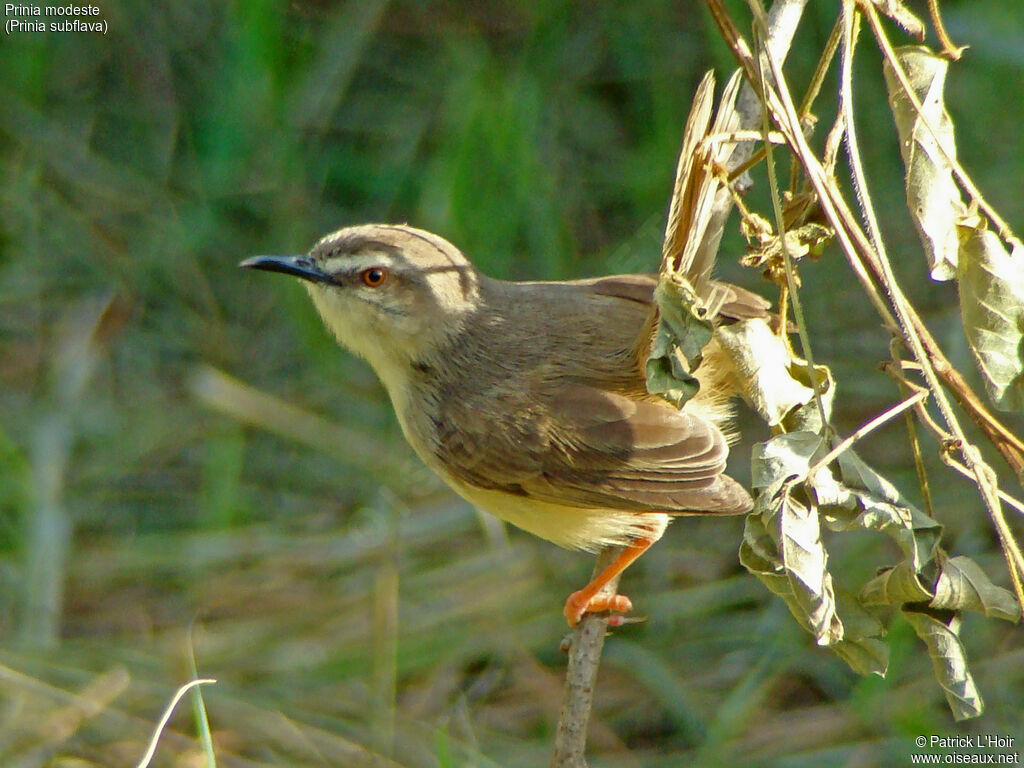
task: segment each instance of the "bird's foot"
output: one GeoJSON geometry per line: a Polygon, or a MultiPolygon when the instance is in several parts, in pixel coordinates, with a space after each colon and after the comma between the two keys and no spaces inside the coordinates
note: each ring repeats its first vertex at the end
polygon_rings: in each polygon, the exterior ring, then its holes
{"type": "Polygon", "coordinates": [[[594,595],[592,590],[585,588],[571,594],[566,601],[563,612],[570,626],[575,627],[586,613],[611,612],[617,614],[624,614],[632,611],[632,604],[629,598],[622,594],[608,595],[594,595]]]}

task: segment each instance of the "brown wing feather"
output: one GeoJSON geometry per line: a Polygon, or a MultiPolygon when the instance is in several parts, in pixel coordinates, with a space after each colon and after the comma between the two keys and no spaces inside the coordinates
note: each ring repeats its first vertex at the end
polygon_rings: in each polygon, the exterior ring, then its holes
{"type": "MultiPolygon", "coordinates": [[[[732,320],[738,320],[755,318],[770,319],[771,302],[759,295],[734,284],[711,280],[707,283],[701,297],[710,303],[714,316],[732,320]]],[[[655,274],[623,274],[573,282],[575,284],[589,286],[595,293],[652,305],[654,291],[659,277],[655,274]]]]}
{"type": "Polygon", "coordinates": [[[466,484],[572,506],[673,513],[741,513],[750,510],[751,500],[744,488],[723,473],[728,449],[721,432],[709,421],[656,402],[639,401],[583,385],[561,387],[557,396],[546,404],[533,397],[533,414],[501,425],[484,424],[482,419],[461,420],[458,432],[446,431],[439,446],[447,471],[466,484]]]}
{"type": "MultiPolygon", "coordinates": [[[[441,467],[457,481],[473,486],[570,506],[644,512],[691,513],[742,513],[751,509],[751,498],[739,484],[724,474],[728,448],[720,429],[708,419],[646,395],[641,365],[629,368],[630,349],[642,332],[656,281],[655,275],[617,275],[559,285],[560,297],[552,296],[551,311],[567,315],[548,318],[545,328],[566,328],[565,335],[546,339],[542,329],[528,339],[522,355],[575,343],[589,345],[587,353],[563,354],[577,360],[592,359],[594,369],[560,369],[557,356],[538,361],[527,376],[510,377],[498,357],[476,389],[459,397],[438,397],[442,410],[433,415],[432,448],[441,467]],[[605,323],[608,312],[629,312],[635,319],[635,328],[626,322],[605,323]],[[609,304],[606,296],[624,301],[609,304]]],[[[721,312],[731,310],[740,316],[766,315],[767,301],[734,286],[712,283],[708,289],[719,291],[721,312]]],[[[530,328],[531,318],[515,318],[516,327],[530,328]]],[[[487,354],[488,344],[481,342],[480,354],[487,354]]]]}

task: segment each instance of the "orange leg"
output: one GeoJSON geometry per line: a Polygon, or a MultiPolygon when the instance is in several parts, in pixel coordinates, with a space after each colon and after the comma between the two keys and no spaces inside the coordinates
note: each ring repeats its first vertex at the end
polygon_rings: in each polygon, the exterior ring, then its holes
{"type": "Polygon", "coordinates": [[[632,610],[632,604],[628,597],[618,594],[611,596],[596,596],[608,582],[619,575],[654,543],[661,535],[649,537],[635,538],[632,544],[621,552],[618,557],[587,585],[582,589],[571,594],[567,599],[563,611],[571,627],[577,625],[584,614],[590,612],[612,611],[618,613],[627,613],[632,610]]]}

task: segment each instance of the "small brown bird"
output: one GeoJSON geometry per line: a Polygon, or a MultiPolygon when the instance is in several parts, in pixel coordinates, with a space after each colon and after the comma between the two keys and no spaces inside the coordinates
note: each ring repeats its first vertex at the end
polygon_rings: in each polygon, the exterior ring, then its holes
{"type": "MultiPolygon", "coordinates": [[[[712,341],[696,374],[701,392],[680,410],[646,390],[644,370],[654,327],[654,275],[623,275],[564,282],[506,282],[483,276],[455,246],[435,234],[405,226],[373,224],[342,229],[322,238],[306,256],[254,256],[240,265],[301,277],[325,323],[342,345],[369,362],[388,392],[406,439],[421,459],[463,498],[503,520],[564,547],[594,551],[612,544],[626,547],[614,563],[566,601],[564,613],[572,626],[588,611],[629,612],[631,603],[624,595],[601,599],[595,595],[662,535],[672,515],[749,512],[752,498],[736,481],[724,474],[729,447],[723,431],[727,419],[730,369],[712,341]]],[[[768,302],[742,289],[714,282],[721,317],[765,316],[768,302]]]]}

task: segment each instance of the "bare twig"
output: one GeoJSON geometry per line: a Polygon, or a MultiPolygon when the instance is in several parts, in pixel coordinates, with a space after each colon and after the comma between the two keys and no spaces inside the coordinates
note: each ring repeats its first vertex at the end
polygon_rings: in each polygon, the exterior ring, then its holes
{"type": "MultiPolygon", "coordinates": [[[[766,152],[765,157],[774,215],[782,253],[786,279],[786,295],[796,325],[802,353],[811,371],[815,370],[815,362],[806,321],[799,292],[794,266],[785,235],[785,222],[781,202],[781,194],[771,145],[765,141],[766,152]]],[[[827,433],[831,431],[825,406],[822,399],[822,393],[817,377],[810,376],[815,402],[817,406],[823,428],[827,433]]],[[[759,71],[755,87],[750,90],[758,92],[759,103],[763,102],[765,98],[764,58],[760,58],[756,60],[759,71]]],[[[762,130],[766,137],[769,132],[770,124],[767,112],[761,109],[762,130]]],[[[758,21],[764,21],[760,14],[755,22],[755,30],[759,29],[758,21]]],[[[766,45],[764,50],[770,50],[766,45]]],[[[766,31],[761,29],[762,35],[766,31]]]]}
{"type": "MultiPolygon", "coordinates": [[[[767,12],[765,45],[779,62],[784,62],[804,9],[808,0],[777,0],[767,12]]],[[[760,128],[762,112],[761,101],[758,94],[749,81],[741,91],[737,103],[740,130],[754,130],[760,128]]],[[[755,150],[756,146],[752,143],[739,146],[727,163],[730,171],[742,165],[755,150]]],[[[727,40],[730,36],[728,29],[722,25],[728,23],[728,16],[723,6],[716,0],[709,0],[708,4],[714,18],[727,40]]],[[[726,203],[724,213],[726,216],[731,209],[731,203],[726,203]]]]}
{"type": "MultiPolygon", "coordinates": [[[[930,517],[935,519],[935,508],[932,500],[931,487],[924,462],[924,458],[913,413],[905,412],[905,419],[908,436],[908,440],[912,450],[915,467],[926,513],[930,517]]],[[[890,341],[890,349],[891,361],[883,362],[881,369],[889,373],[896,381],[901,393],[926,391],[924,389],[907,381],[902,372],[902,360],[900,354],[900,341],[893,337],[890,341]]],[[[928,413],[920,402],[915,409],[915,413],[920,412],[928,413]]]]}
{"type": "MultiPolygon", "coordinates": [[[[947,454],[942,454],[942,459],[945,464],[953,469],[966,478],[973,481],[973,475],[970,469],[957,461],[947,454]]],[[[1019,514],[1024,515],[1024,503],[1011,495],[1001,490],[997,490],[998,497],[1006,504],[1016,510],[1019,514]]]]}
{"type": "MultiPolygon", "coordinates": [[[[599,665],[608,623],[608,615],[587,613],[568,637],[568,662],[563,694],[563,700],[551,764],[551,768],[585,768],[585,750],[587,730],[599,665]]],[[[595,577],[614,561],[622,549],[616,546],[603,549],[597,559],[593,575],[595,577]]],[[[615,577],[599,594],[612,596],[616,592],[619,578],[615,577]]]]}
{"type": "Polygon", "coordinates": [[[921,389],[898,404],[889,408],[860,427],[854,432],[839,443],[807,471],[807,476],[811,477],[822,468],[826,466],[858,441],[908,409],[913,408],[924,400],[929,394],[926,389],[921,389]]]}
{"type": "Polygon", "coordinates": [[[935,31],[943,48],[943,55],[944,55],[955,61],[960,59],[963,52],[969,46],[958,46],[953,43],[946,30],[939,11],[938,0],[928,0],[929,11],[935,31]]]}

